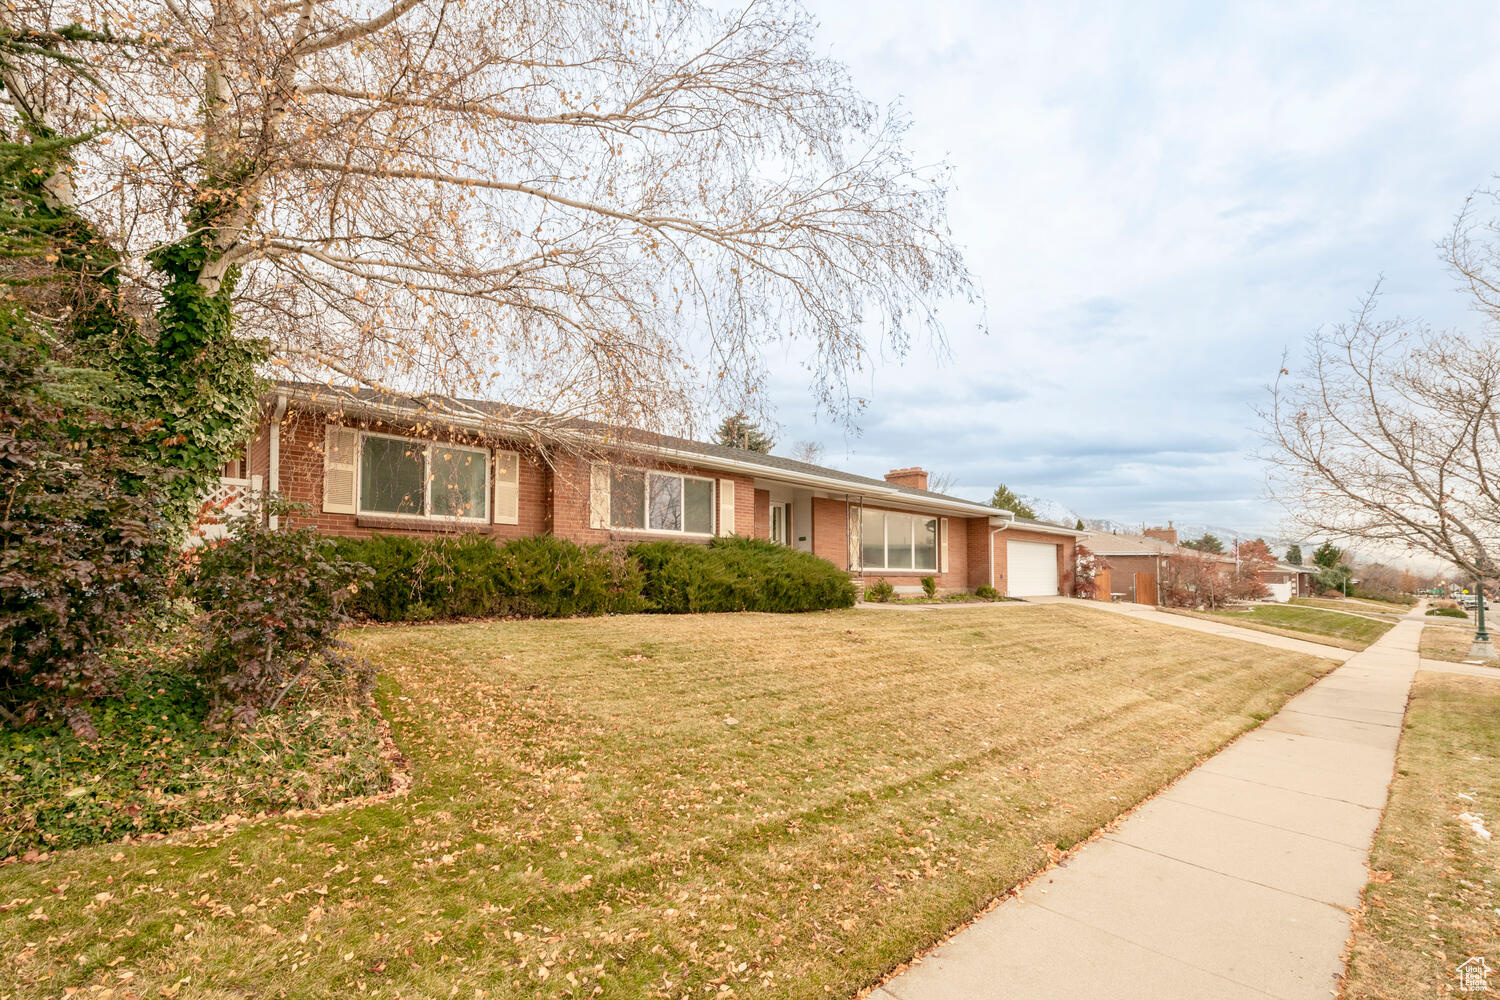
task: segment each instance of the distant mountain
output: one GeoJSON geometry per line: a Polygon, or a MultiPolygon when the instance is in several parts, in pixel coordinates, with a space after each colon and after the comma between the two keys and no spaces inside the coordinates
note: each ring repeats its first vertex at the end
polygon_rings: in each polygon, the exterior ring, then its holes
{"type": "Polygon", "coordinates": [[[1020,499],[1036,512],[1038,520],[1062,524],[1068,527],[1073,527],[1081,517],[1078,513],[1064,504],[1046,498],[1030,495],[1020,495],[1020,499]]]}
{"type": "MultiPolygon", "coordinates": [[[[1065,504],[1044,497],[1022,494],[1021,499],[1037,513],[1039,519],[1072,527],[1081,519],[1086,528],[1092,531],[1137,535],[1145,528],[1157,525],[1118,521],[1114,519],[1085,517],[1065,504]]],[[[1237,539],[1246,540],[1262,537],[1279,557],[1293,541],[1282,537],[1252,533],[1226,526],[1191,522],[1174,522],[1181,540],[1196,539],[1207,533],[1217,536],[1228,547],[1237,539]]]]}

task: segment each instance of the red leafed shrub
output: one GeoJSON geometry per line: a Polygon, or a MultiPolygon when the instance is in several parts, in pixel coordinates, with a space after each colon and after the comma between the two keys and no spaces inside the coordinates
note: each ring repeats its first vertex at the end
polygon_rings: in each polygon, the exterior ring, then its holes
{"type": "Polygon", "coordinates": [[[1167,606],[1220,608],[1229,600],[1231,595],[1231,575],[1223,564],[1203,553],[1173,555],[1164,560],[1160,584],[1163,604],[1167,606]]]}
{"type": "Polygon", "coordinates": [[[1076,546],[1075,557],[1073,590],[1076,597],[1091,600],[1097,598],[1097,574],[1110,568],[1107,561],[1094,553],[1080,541],[1076,546]]]}
{"type": "Polygon", "coordinates": [[[228,537],[191,552],[184,582],[186,593],[197,604],[201,647],[193,666],[212,692],[211,718],[249,724],[263,711],[275,710],[293,690],[308,696],[352,681],[358,694],[367,695],[373,684],[373,669],[346,654],[348,646],[336,634],[351,621],[345,607],[363,577],[370,575],[369,567],[339,557],[331,540],[319,537],[311,528],[270,530],[258,516],[234,520],[228,537]]]}
{"type": "Polygon", "coordinates": [[[28,335],[28,327],[12,313],[0,314],[0,567],[0,707],[12,723],[60,710],[79,733],[89,739],[94,729],[85,708],[90,701],[115,690],[119,672],[107,655],[140,616],[157,607],[172,546],[161,513],[160,481],[128,456],[136,429],[86,401],[89,387],[70,384],[67,376],[28,335]]]}

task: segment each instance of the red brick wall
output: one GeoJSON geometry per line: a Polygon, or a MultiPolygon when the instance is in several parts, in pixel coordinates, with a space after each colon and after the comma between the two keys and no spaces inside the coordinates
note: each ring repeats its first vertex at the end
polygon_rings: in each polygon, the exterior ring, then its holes
{"type": "MultiPolygon", "coordinates": [[[[1007,588],[1007,540],[1032,541],[1057,544],[1058,548],[1058,574],[1061,592],[1066,595],[1072,595],[1074,570],[1076,554],[1076,540],[1071,536],[1060,536],[1039,532],[1008,528],[993,536],[994,575],[993,586],[1004,596],[1007,588]]],[[[989,562],[992,530],[985,519],[972,519],[969,533],[970,589],[990,583],[989,562]]]]}
{"type": "MultiPolygon", "coordinates": [[[[552,510],[552,533],[582,544],[623,544],[652,539],[690,541],[701,540],[696,536],[684,536],[677,533],[591,528],[590,523],[590,493],[591,485],[590,462],[582,457],[555,456],[556,465],[553,475],[552,510]]],[[[735,534],[750,535],[756,530],[755,491],[752,478],[709,471],[693,467],[652,463],[633,458],[622,458],[620,462],[636,467],[654,468],[722,480],[732,480],[735,484],[735,534]]],[[[715,522],[718,518],[718,492],[716,488],[715,522]]]]}
{"type": "MultiPolygon", "coordinates": [[[[322,414],[291,410],[282,424],[280,445],[282,496],[308,508],[283,520],[290,526],[310,525],[332,535],[365,536],[375,533],[430,535],[443,532],[481,531],[501,540],[549,533],[584,544],[627,544],[645,539],[693,540],[678,534],[596,529],[589,526],[590,462],[577,456],[554,455],[550,466],[534,450],[503,443],[498,446],[521,452],[519,521],[517,525],[472,525],[438,521],[431,522],[322,512],[324,434],[328,419],[322,414]]],[[[971,589],[988,582],[989,530],[987,518],[948,517],[948,572],[935,574],[940,591],[971,589]]],[[[735,533],[761,538],[769,537],[769,492],[756,489],[749,477],[722,474],[690,466],[655,465],[627,457],[623,462],[735,482],[735,533]]],[[[848,506],[841,500],[812,498],[812,552],[844,570],[848,565],[846,534],[848,506]]],[[[1008,529],[995,539],[995,586],[1005,592],[1004,537],[1058,542],[1057,536],[1008,529]]],[[[857,585],[883,577],[898,587],[918,587],[923,571],[872,571],[855,575],[857,585]]],[[[268,427],[263,424],[250,451],[253,471],[269,480],[268,427]]],[[[1070,591],[1074,543],[1069,538],[1060,545],[1060,577],[1070,591]]],[[[367,429],[389,433],[400,431],[380,424],[370,424],[367,429]]],[[[447,435],[439,440],[464,440],[463,435],[447,435]]],[[[872,505],[868,508],[917,513],[872,505]]]]}
{"type": "Polygon", "coordinates": [[[769,540],[770,534],[770,494],[768,490],[755,489],[754,494],[753,530],[755,539],[769,540]]]}
{"type": "MultiPolygon", "coordinates": [[[[970,549],[967,541],[970,531],[968,523],[977,519],[948,516],[948,572],[872,570],[854,574],[856,585],[862,585],[883,578],[898,587],[918,587],[923,576],[934,575],[940,591],[947,592],[968,589],[975,585],[970,583],[970,549]]],[[[848,528],[848,505],[842,500],[814,498],[812,502],[813,526],[813,553],[841,568],[848,568],[847,532],[848,528]]],[[[866,505],[866,510],[886,510],[898,513],[920,513],[915,511],[866,505]]]]}
{"type": "Polygon", "coordinates": [[[847,506],[845,501],[813,497],[811,501],[813,528],[811,537],[814,554],[832,563],[840,569],[848,569],[846,537],[847,533],[847,506]]]}
{"type": "MultiPolygon", "coordinates": [[[[322,414],[293,411],[283,423],[280,443],[281,465],[281,494],[288,500],[306,505],[306,510],[289,515],[282,520],[290,527],[315,526],[319,531],[333,535],[364,537],[377,533],[429,536],[442,533],[481,532],[502,540],[546,533],[546,495],[551,473],[531,449],[501,442],[495,446],[520,452],[520,492],[518,525],[461,523],[435,519],[431,521],[323,512],[323,453],[327,420],[322,414]]],[[[366,429],[387,433],[400,433],[400,429],[372,422],[366,429]]],[[[461,435],[437,434],[437,440],[466,440],[461,435]]]]}
{"type": "MultiPolygon", "coordinates": [[[[990,568],[990,533],[993,529],[989,525],[988,518],[972,518],[967,521],[967,538],[968,588],[972,589],[991,584],[990,568]]],[[[1001,587],[1001,582],[995,582],[997,588],[1001,587]]]]}
{"type": "Polygon", "coordinates": [[[1004,543],[1008,540],[1044,542],[1056,544],[1058,548],[1058,575],[1061,594],[1072,596],[1076,549],[1076,540],[1071,536],[1061,536],[1020,529],[1007,529],[995,536],[995,558],[996,588],[1002,595],[1006,593],[1007,549],[1004,543]]]}
{"type": "MultiPolygon", "coordinates": [[[[1154,605],[1156,600],[1156,593],[1141,595],[1135,594],[1135,573],[1148,573],[1155,577],[1158,570],[1158,558],[1153,555],[1132,555],[1126,556],[1102,556],[1111,566],[1111,592],[1124,594],[1123,600],[1154,605]]],[[[1164,566],[1166,556],[1160,560],[1164,566]]]]}

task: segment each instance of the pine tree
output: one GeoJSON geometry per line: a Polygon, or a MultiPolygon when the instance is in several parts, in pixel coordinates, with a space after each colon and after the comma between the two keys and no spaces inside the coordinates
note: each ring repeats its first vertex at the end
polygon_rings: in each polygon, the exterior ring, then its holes
{"type": "Polygon", "coordinates": [[[1313,553],[1312,558],[1314,564],[1325,569],[1331,569],[1338,566],[1342,558],[1343,554],[1341,550],[1333,545],[1330,541],[1324,541],[1313,553]]]}
{"type": "Polygon", "coordinates": [[[751,420],[744,411],[739,411],[723,418],[715,434],[715,441],[719,444],[727,447],[744,449],[764,454],[769,453],[774,444],[773,438],[763,430],[761,426],[751,420]]]}
{"type": "Polygon", "coordinates": [[[1017,516],[1033,520],[1037,519],[1037,513],[1031,508],[1016,494],[1002,483],[995,490],[990,501],[990,506],[1000,509],[1009,510],[1017,516]]]}

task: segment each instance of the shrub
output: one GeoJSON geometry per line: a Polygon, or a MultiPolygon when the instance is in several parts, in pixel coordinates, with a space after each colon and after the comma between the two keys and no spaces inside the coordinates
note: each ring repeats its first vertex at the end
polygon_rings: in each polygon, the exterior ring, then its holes
{"type": "Polygon", "coordinates": [[[637,563],[619,551],[600,546],[584,547],[550,535],[513,540],[500,548],[496,565],[494,614],[528,617],[564,617],[637,612],[646,607],[642,595],[645,580],[637,563]]]}
{"type": "Polygon", "coordinates": [[[1457,607],[1435,607],[1425,612],[1429,616],[1437,616],[1464,619],[1468,618],[1467,612],[1457,607]]]}
{"type": "Polygon", "coordinates": [[[344,606],[368,568],[338,556],[332,541],[319,537],[312,528],[271,530],[254,517],[234,520],[228,537],[190,553],[184,591],[198,606],[197,624],[202,645],[192,666],[209,690],[213,717],[227,717],[242,725],[252,723],[261,711],[274,710],[295,686],[311,691],[326,684],[354,680],[361,694],[367,693],[374,680],[369,669],[342,652],[349,647],[336,634],[350,621],[344,606]]]}
{"type": "Polygon", "coordinates": [[[1344,599],[1344,595],[1340,589],[1325,589],[1320,596],[1326,599],[1335,599],[1340,600],[1344,599]]]}
{"type": "Polygon", "coordinates": [[[1099,573],[1110,568],[1108,562],[1094,553],[1081,541],[1076,544],[1075,551],[1073,592],[1076,597],[1083,599],[1095,599],[1097,595],[1099,573]]]}
{"type": "Polygon", "coordinates": [[[894,594],[894,587],[886,578],[881,578],[865,587],[864,598],[868,602],[884,603],[889,602],[894,594]]]}
{"type": "Polygon", "coordinates": [[[694,613],[748,611],[775,612],[800,612],[852,606],[855,598],[855,589],[845,573],[819,557],[766,541],[739,537],[714,538],[707,546],[670,542],[644,542],[631,547],[630,554],[639,564],[645,580],[642,595],[650,610],[665,613],[694,613]]]}
{"type": "Polygon", "coordinates": [[[997,601],[1001,598],[997,589],[990,585],[984,584],[976,588],[975,593],[977,597],[989,601],[997,601]]]}
{"type": "Polygon", "coordinates": [[[495,596],[493,583],[498,552],[496,545],[485,536],[469,534],[428,540],[396,535],[377,535],[364,539],[339,538],[335,542],[336,550],[342,559],[365,564],[372,571],[349,601],[349,613],[382,622],[423,621],[435,618],[481,616],[490,613],[495,596]]]}
{"type": "Polygon", "coordinates": [[[140,430],[89,401],[98,387],[78,383],[76,370],[62,370],[35,342],[34,332],[9,311],[0,311],[0,518],[0,707],[12,722],[60,709],[81,736],[93,738],[86,702],[112,692],[120,680],[107,655],[139,615],[159,605],[172,548],[170,530],[161,517],[161,478],[131,457],[131,447],[140,430]]]}
{"type": "Polygon", "coordinates": [[[352,598],[349,611],[361,617],[388,622],[488,616],[563,617],[639,611],[645,606],[640,596],[643,580],[635,562],[617,551],[598,546],[586,547],[550,536],[518,539],[499,546],[486,535],[472,534],[428,540],[382,534],[365,539],[338,539],[336,544],[341,557],[369,565],[373,574],[352,598]]]}
{"type": "Polygon", "coordinates": [[[925,597],[932,598],[936,596],[937,585],[934,577],[930,576],[923,576],[920,581],[925,597]]]}
{"type": "Polygon", "coordinates": [[[1232,582],[1230,576],[1220,564],[1201,552],[1171,555],[1164,561],[1160,581],[1160,600],[1165,607],[1203,607],[1212,609],[1224,606],[1230,596],[1232,582]]]}

